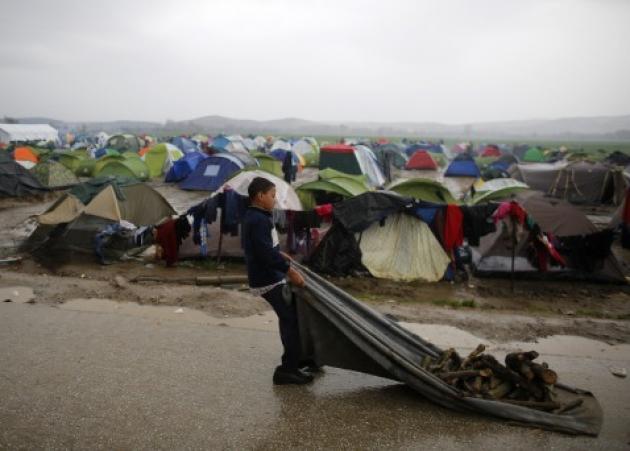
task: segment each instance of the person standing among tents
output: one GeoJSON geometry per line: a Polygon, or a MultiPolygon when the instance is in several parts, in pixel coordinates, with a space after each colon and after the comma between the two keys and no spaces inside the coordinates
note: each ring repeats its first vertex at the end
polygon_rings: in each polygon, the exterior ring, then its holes
{"type": "Polygon", "coordinates": [[[282,170],[284,175],[284,180],[289,184],[296,179],[297,168],[294,164],[292,151],[287,151],[283,160],[282,166],[282,170]]]}
{"type": "Polygon", "coordinates": [[[290,257],[280,252],[278,235],[273,223],[272,214],[275,201],[276,189],[272,182],[262,177],[255,177],[248,187],[250,203],[242,221],[242,246],[244,251],[251,294],[263,297],[273,308],[278,317],[280,335],[284,350],[282,357],[282,364],[276,368],[273,377],[273,384],[306,384],[314,379],[311,374],[300,369],[300,339],[295,299],[286,279],[295,286],[303,287],[305,282],[301,275],[290,265],[290,257]]]}

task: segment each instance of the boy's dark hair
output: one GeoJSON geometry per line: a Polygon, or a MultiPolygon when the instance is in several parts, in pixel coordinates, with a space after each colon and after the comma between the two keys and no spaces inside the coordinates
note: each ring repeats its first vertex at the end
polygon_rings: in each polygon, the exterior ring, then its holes
{"type": "Polygon", "coordinates": [[[259,193],[266,193],[271,189],[275,187],[275,184],[265,178],[261,177],[255,177],[250,183],[248,189],[248,193],[250,200],[253,200],[255,196],[259,193]]]}

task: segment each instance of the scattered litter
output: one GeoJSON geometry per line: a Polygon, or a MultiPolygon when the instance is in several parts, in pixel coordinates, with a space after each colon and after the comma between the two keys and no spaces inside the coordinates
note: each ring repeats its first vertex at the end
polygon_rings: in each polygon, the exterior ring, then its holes
{"type": "Polygon", "coordinates": [[[86,274],[82,273],[80,276],[80,278],[84,279],[85,277],[86,279],[86,274]]]}
{"type": "Polygon", "coordinates": [[[612,367],[611,366],[610,371],[614,376],[622,378],[626,378],[627,376],[627,370],[624,368],[612,367]]]}
{"type": "Polygon", "coordinates": [[[150,263],[146,264],[145,267],[149,269],[153,269],[155,266],[154,264],[150,263]]]}
{"type": "Polygon", "coordinates": [[[128,282],[127,281],[124,277],[120,275],[116,275],[114,278],[114,285],[120,288],[125,288],[128,286],[128,282]]]}
{"type": "Polygon", "coordinates": [[[183,308],[179,308],[175,310],[174,313],[180,314],[184,312],[183,308]]]}

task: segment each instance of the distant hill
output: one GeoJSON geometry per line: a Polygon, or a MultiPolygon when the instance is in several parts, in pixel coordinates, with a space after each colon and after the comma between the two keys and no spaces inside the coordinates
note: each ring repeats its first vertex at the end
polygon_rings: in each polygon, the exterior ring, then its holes
{"type": "Polygon", "coordinates": [[[61,130],[82,131],[89,133],[104,131],[110,133],[122,132],[163,134],[198,133],[216,134],[220,133],[231,134],[260,134],[354,136],[414,136],[419,137],[477,139],[481,138],[508,139],[520,139],[597,140],[611,140],[630,141],[630,115],[530,120],[485,122],[465,124],[445,124],[430,122],[352,122],[312,121],[296,118],[287,118],[263,121],[230,118],[216,115],[210,115],[189,120],[161,123],[145,121],[125,121],[93,122],[63,121],[50,118],[37,117],[17,118],[22,123],[48,123],[61,130]]]}

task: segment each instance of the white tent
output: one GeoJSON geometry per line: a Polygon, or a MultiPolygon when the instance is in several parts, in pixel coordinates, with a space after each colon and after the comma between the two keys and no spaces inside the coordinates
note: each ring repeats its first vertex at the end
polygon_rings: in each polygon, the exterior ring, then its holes
{"type": "Polygon", "coordinates": [[[48,124],[0,124],[0,143],[20,142],[29,141],[50,141],[57,142],[59,139],[59,135],[57,130],[48,124]]]}
{"type": "Polygon", "coordinates": [[[302,204],[294,189],[283,180],[265,171],[259,170],[253,170],[251,171],[244,171],[239,173],[225,183],[219,190],[219,192],[228,187],[234,190],[238,193],[245,196],[248,195],[248,187],[252,180],[257,177],[261,177],[270,180],[276,187],[276,200],[275,207],[279,209],[285,210],[302,211],[302,204]]]}

